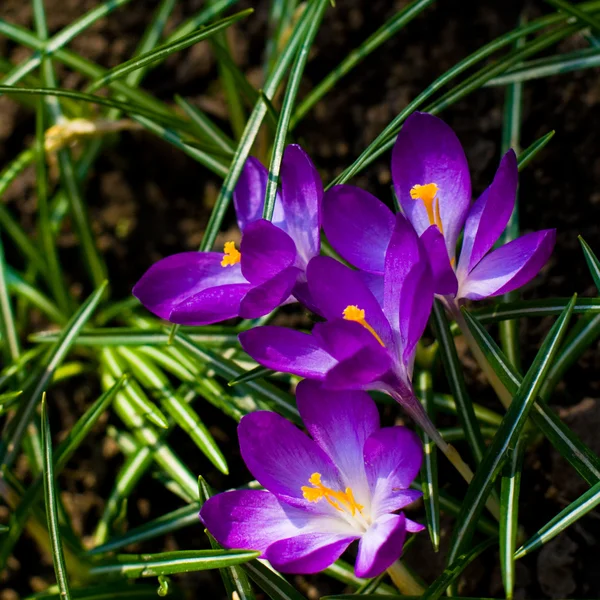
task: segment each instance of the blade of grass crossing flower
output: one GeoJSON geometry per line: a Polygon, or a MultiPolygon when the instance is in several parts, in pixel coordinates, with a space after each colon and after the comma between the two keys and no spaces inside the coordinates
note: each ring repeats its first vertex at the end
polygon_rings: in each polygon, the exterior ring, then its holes
{"type": "Polygon", "coordinates": [[[56,578],[61,596],[66,600],[71,600],[70,589],[62,544],[59,530],[57,493],[53,465],[52,443],[45,396],[41,404],[42,439],[44,476],[44,491],[48,528],[52,545],[52,556],[56,578]]]}
{"type": "Polygon", "coordinates": [[[457,355],[454,340],[450,332],[448,321],[443,307],[437,299],[434,304],[433,315],[433,320],[435,327],[436,338],[439,344],[439,350],[444,367],[457,408],[457,413],[476,464],[480,463],[483,456],[485,447],[481,433],[470,398],[469,398],[464,379],[463,370],[457,355]]]}
{"type": "Polygon", "coordinates": [[[501,479],[501,518],[499,522],[500,534],[499,538],[500,550],[500,560],[503,583],[507,600],[512,600],[515,582],[514,554],[518,530],[518,504],[524,455],[529,436],[525,435],[519,439],[515,448],[511,450],[501,479]]]}
{"type": "Polygon", "coordinates": [[[127,361],[137,378],[150,390],[157,396],[165,410],[170,414],[173,419],[190,437],[195,444],[212,463],[218,469],[224,474],[228,474],[228,469],[226,459],[218,447],[214,439],[195,411],[177,395],[164,374],[148,357],[125,347],[121,347],[117,350],[127,361]]]}
{"type": "Polygon", "coordinates": [[[544,379],[565,334],[572,314],[576,296],[574,296],[568,306],[558,318],[549,332],[511,403],[494,439],[486,451],[483,459],[479,466],[469,487],[452,536],[448,562],[452,563],[464,550],[470,542],[475,528],[475,524],[492,489],[496,478],[507,457],[507,452],[514,448],[544,379]]]}
{"type": "Polygon", "coordinates": [[[199,109],[180,96],[175,95],[175,101],[186,114],[194,124],[199,132],[205,137],[217,146],[228,153],[233,154],[235,147],[234,142],[199,109]]]}
{"type": "MultiPolygon", "coordinates": [[[[194,343],[186,336],[179,333],[174,338],[175,344],[203,363],[211,366],[217,374],[229,380],[239,376],[243,373],[243,370],[230,360],[226,359],[207,349],[200,347],[194,343]]],[[[299,424],[299,414],[292,397],[267,382],[259,380],[254,380],[244,384],[255,393],[259,394],[266,401],[276,407],[278,411],[284,416],[299,424]]]]}
{"type": "Polygon", "coordinates": [[[0,237],[0,331],[2,343],[2,353],[6,364],[13,362],[18,360],[20,353],[20,344],[8,291],[8,287],[6,279],[6,264],[2,240],[0,237]]]}
{"type": "Polygon", "coordinates": [[[91,567],[89,572],[90,578],[100,578],[113,576],[131,578],[152,577],[220,568],[244,563],[259,556],[260,552],[241,550],[200,550],[198,551],[188,551],[168,552],[156,554],[132,555],[119,555],[113,560],[91,567]]]}
{"type": "MultiPolygon", "coordinates": [[[[266,105],[261,101],[257,102],[248,120],[243,134],[240,139],[238,146],[205,230],[200,250],[205,251],[212,249],[228,207],[235,187],[267,111],[266,105]]],[[[310,23],[314,9],[311,7],[305,11],[297,23],[287,43],[281,52],[273,69],[263,87],[263,91],[267,97],[272,98],[286,74],[290,64],[304,35],[305,30],[310,23]]]]}
{"type": "MultiPolygon", "coordinates": [[[[501,151],[503,156],[511,147],[517,155],[521,154],[520,147],[523,94],[523,85],[519,83],[514,83],[506,86],[501,151]]],[[[501,344],[506,355],[516,368],[520,370],[520,363],[519,322],[515,320],[508,320],[500,323],[499,330],[501,344]]],[[[501,238],[501,245],[505,244],[519,237],[519,200],[518,191],[513,211],[501,238]]],[[[500,301],[507,302],[518,300],[519,294],[516,290],[502,296],[500,301]]],[[[516,41],[515,48],[522,48],[526,39],[522,37],[516,41]]]]}
{"type": "Polygon", "coordinates": [[[306,598],[299,592],[279,574],[258,561],[254,560],[243,565],[244,570],[254,582],[267,596],[273,600],[306,600],[306,598]]]}
{"type": "Polygon", "coordinates": [[[253,380],[263,378],[273,373],[274,372],[270,369],[259,365],[253,369],[244,373],[228,382],[228,386],[233,387],[241,383],[246,383],[253,380]]]}
{"type": "Polygon", "coordinates": [[[394,15],[360,45],[349,53],[338,66],[327,75],[307,96],[296,108],[290,124],[290,130],[293,130],[298,123],[320,99],[333,89],[338,82],[356,66],[370,54],[391,38],[414,18],[431,5],[434,0],[415,0],[394,15]]]}
{"type": "Polygon", "coordinates": [[[448,568],[429,586],[421,598],[425,600],[438,600],[444,593],[448,587],[452,585],[468,565],[476,558],[495,543],[495,539],[491,538],[482,542],[470,550],[455,557],[448,568]]]}
{"type": "Polygon", "coordinates": [[[0,463],[4,463],[8,467],[12,464],[18,452],[22,437],[41,397],[42,392],[51,378],[55,369],[62,361],[72,345],[80,331],[92,315],[100,300],[106,288],[106,283],[103,283],[84,303],[69,321],[59,339],[53,347],[47,357],[28,379],[24,387],[23,398],[13,419],[5,426],[0,447],[0,463]]]}
{"type": "Polygon", "coordinates": [[[273,215],[282,159],[290,122],[297,94],[307,61],[309,56],[309,52],[326,10],[329,5],[329,0],[316,0],[312,12],[311,19],[300,44],[293,64],[291,68],[288,83],[282,105],[274,139],[263,211],[263,218],[271,220],[273,215]]]}
{"type": "MultiPolygon", "coordinates": [[[[533,404],[531,416],[535,424],[549,440],[556,449],[577,471],[590,485],[594,485],[600,478],[600,460],[562,421],[543,401],[536,399],[533,404]]],[[[476,343],[481,349],[491,367],[497,374],[510,397],[516,394],[523,380],[503,355],[501,350],[483,327],[472,315],[465,311],[464,316],[476,343]]]]}
{"type": "Polygon", "coordinates": [[[145,54],[140,55],[111,69],[101,78],[93,82],[88,86],[86,91],[91,92],[98,90],[111,82],[124,77],[131,72],[156,62],[163,61],[172,54],[187,48],[201,41],[230,26],[237,21],[250,15],[254,9],[248,9],[216,22],[198,31],[164,44],[145,54]]]}
{"type": "MultiPolygon", "coordinates": [[[[439,549],[440,537],[439,496],[438,489],[437,454],[437,447],[425,432],[421,431],[420,434],[422,439],[424,452],[420,475],[427,522],[427,527],[433,548],[436,553],[439,549]]],[[[431,420],[435,423],[433,395],[431,372],[423,371],[418,374],[416,381],[416,392],[431,420]]]]}
{"type": "MultiPolygon", "coordinates": [[[[239,598],[239,600],[255,600],[255,596],[247,576],[241,567],[235,566],[219,569],[227,594],[227,598],[239,598]]],[[[206,482],[201,475],[198,481],[200,503],[203,503],[215,493],[206,482]]],[[[207,535],[212,548],[215,549],[223,549],[210,534],[207,530],[207,535]]]]}
{"type": "Polygon", "coordinates": [[[557,515],[541,528],[522,546],[515,552],[514,559],[519,559],[533,552],[565,530],[600,504],[600,482],[598,482],[575,501],[570,504],[557,515]]]}

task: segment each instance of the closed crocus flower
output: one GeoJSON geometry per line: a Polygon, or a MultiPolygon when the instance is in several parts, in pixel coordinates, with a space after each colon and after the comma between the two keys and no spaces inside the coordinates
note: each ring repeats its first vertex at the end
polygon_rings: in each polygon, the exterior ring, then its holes
{"type": "MultiPolygon", "coordinates": [[[[545,230],[527,234],[496,249],[492,249],[507,225],[515,204],[518,176],[516,156],[511,149],[502,159],[492,183],[475,203],[471,204],[471,185],[467,161],[460,143],[451,128],[438,118],[424,113],[415,113],[409,117],[399,133],[392,155],[392,177],[399,204],[422,240],[428,254],[433,273],[435,291],[453,309],[466,299],[477,300],[507,293],[525,284],[537,274],[550,256],[555,241],[555,230],[545,230]],[[456,257],[457,241],[464,228],[461,256],[456,257]]],[[[324,198],[324,229],[328,239],[341,256],[376,279],[383,274],[383,260],[394,226],[394,215],[383,203],[369,193],[352,186],[342,185],[331,189],[324,198]]]]}
{"type": "Polygon", "coordinates": [[[285,150],[281,170],[281,189],[278,193],[272,222],[261,219],[268,176],[268,171],[257,159],[248,158],[234,193],[234,202],[238,223],[242,236],[239,250],[233,241],[225,242],[223,252],[184,252],[164,258],[152,266],[134,287],[133,293],[143,305],[156,315],[171,322],[186,325],[206,325],[234,317],[255,318],[265,315],[280,305],[296,299],[311,305],[307,293],[305,271],[309,260],[320,253],[321,204],[323,192],[322,182],[308,155],[298,145],[290,145],[285,150]]]}
{"type": "Polygon", "coordinates": [[[244,490],[225,492],[206,500],[199,517],[219,543],[227,548],[256,549],[279,571],[293,573],[313,573],[323,570],[337,560],[353,541],[359,540],[355,571],[358,577],[376,577],[400,557],[406,533],[421,531],[423,527],[397,512],[420,497],[421,493],[408,488],[419,471],[422,452],[418,437],[404,427],[380,428],[377,407],[367,393],[359,391],[327,392],[316,382],[302,381],[297,390],[298,408],[310,438],[281,416],[265,411],[251,413],[241,420],[238,431],[242,456],[249,470],[265,490],[244,490]]]}

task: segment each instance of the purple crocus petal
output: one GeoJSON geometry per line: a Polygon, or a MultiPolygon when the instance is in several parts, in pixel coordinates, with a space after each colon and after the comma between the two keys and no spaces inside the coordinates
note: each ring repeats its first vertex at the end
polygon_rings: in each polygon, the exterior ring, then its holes
{"type": "Polygon", "coordinates": [[[319,256],[312,259],[307,268],[307,277],[310,293],[321,314],[328,320],[343,318],[345,309],[349,306],[356,306],[365,312],[365,320],[379,336],[385,345],[389,345],[393,342],[392,332],[390,325],[377,300],[368,288],[359,274],[332,258],[319,256]]]}
{"type": "Polygon", "coordinates": [[[398,510],[398,502],[395,495],[404,494],[420,469],[422,458],[422,450],[420,440],[415,433],[404,427],[390,427],[381,429],[370,436],[367,440],[364,447],[364,460],[368,479],[372,494],[372,513],[375,517],[398,510]]]}
{"type": "Polygon", "coordinates": [[[315,324],[312,333],[320,347],[337,360],[343,360],[352,356],[364,348],[369,349],[373,349],[380,345],[372,333],[358,323],[337,318],[333,320],[315,324]]]}
{"type": "MultiPolygon", "coordinates": [[[[243,233],[248,224],[262,218],[263,209],[268,177],[268,171],[255,157],[248,157],[234,191],[233,200],[239,228],[243,233]]],[[[272,222],[279,225],[283,220],[283,214],[280,196],[278,192],[272,222]]]]}
{"type": "Polygon", "coordinates": [[[250,283],[226,285],[218,287],[213,287],[202,291],[182,301],[174,307],[169,316],[169,320],[174,323],[183,325],[196,326],[206,325],[222,321],[231,318],[239,316],[240,304],[243,298],[252,288],[250,283]]]}
{"type": "Polygon", "coordinates": [[[323,186],[319,175],[311,160],[301,147],[297,145],[289,145],[285,150],[281,166],[281,194],[286,230],[295,242],[299,254],[306,264],[311,258],[319,253],[320,247],[321,207],[323,192],[323,186]]]}
{"type": "Polygon", "coordinates": [[[384,278],[382,274],[376,273],[370,273],[366,271],[358,271],[359,275],[368,288],[375,297],[380,305],[383,307],[384,297],[384,278]]]}
{"type": "Polygon", "coordinates": [[[432,271],[434,292],[439,295],[446,295],[455,296],[458,288],[458,280],[450,262],[444,238],[437,226],[430,226],[423,234],[420,239],[427,252],[432,271]]]}
{"type": "MultiPolygon", "coordinates": [[[[267,411],[258,411],[244,416],[238,427],[238,434],[242,458],[252,475],[266,488],[271,492],[292,499],[303,499],[302,486],[310,486],[309,479],[315,473],[320,473],[324,485],[332,489],[341,489],[340,474],[331,460],[317,444],[286,419],[275,413],[267,411]]],[[[313,507],[331,513],[334,509],[325,502],[316,502],[313,507]]]]}
{"type": "Polygon", "coordinates": [[[394,512],[404,508],[407,506],[420,499],[423,495],[421,491],[413,489],[398,490],[394,490],[394,495],[390,497],[386,503],[386,508],[387,512],[394,512]]]}
{"type": "Polygon", "coordinates": [[[492,183],[470,209],[465,226],[459,266],[459,270],[471,271],[493,246],[504,230],[510,218],[515,204],[518,181],[518,169],[516,156],[513,150],[509,150],[504,156],[501,161],[492,183]]]}
{"type": "Polygon", "coordinates": [[[454,257],[456,243],[464,222],[471,198],[471,185],[466,157],[458,139],[450,127],[441,120],[431,115],[417,112],[412,114],[406,121],[398,135],[392,154],[392,177],[398,199],[404,212],[420,235],[431,225],[423,201],[411,199],[410,191],[413,186],[434,183],[438,186],[439,209],[447,248],[450,258],[454,257]]]}
{"type": "Polygon", "coordinates": [[[423,531],[426,527],[423,525],[419,523],[406,518],[406,531],[410,533],[417,533],[423,531]]]}
{"type": "Polygon", "coordinates": [[[371,578],[380,575],[400,557],[406,536],[405,515],[388,514],[382,516],[375,520],[360,540],[355,568],[355,573],[358,577],[371,578]]]}
{"type": "Polygon", "coordinates": [[[293,265],[296,259],[296,247],[291,237],[281,229],[264,219],[259,219],[246,227],[240,246],[241,258],[241,270],[244,277],[253,284],[260,284],[270,279],[285,269],[293,265]]]}
{"type": "Polygon", "coordinates": [[[204,290],[213,287],[239,283],[247,283],[242,274],[239,265],[224,267],[220,264],[224,254],[212,252],[185,252],[166,257],[151,266],[133,288],[133,295],[138,298],[143,305],[154,314],[164,319],[168,319],[173,310],[179,303],[204,290]]]}
{"type": "Polygon", "coordinates": [[[326,237],[336,251],[347,261],[361,270],[377,273],[383,273],[386,249],[394,228],[395,220],[393,213],[388,207],[373,195],[359,188],[348,185],[337,185],[326,192],[323,201],[323,226],[326,237]]]}
{"type": "Polygon", "coordinates": [[[320,572],[335,562],[353,541],[359,537],[358,535],[323,533],[310,533],[278,541],[268,547],[265,556],[276,570],[283,573],[307,574],[320,572]]]}
{"type": "Polygon", "coordinates": [[[272,326],[254,327],[239,334],[239,340],[245,352],[262,365],[277,371],[281,371],[305,377],[319,380],[324,378],[326,372],[338,363],[333,357],[320,347],[318,341],[311,335],[287,328],[272,326]]]}
{"type": "Polygon", "coordinates": [[[245,295],[240,304],[239,315],[244,318],[257,318],[267,314],[279,306],[285,303],[289,296],[299,276],[302,272],[298,267],[290,266],[272,277],[268,280],[253,288],[245,295]]]}
{"type": "Polygon", "coordinates": [[[318,382],[304,380],[297,385],[296,398],[301,418],[309,434],[331,459],[338,468],[344,480],[344,487],[351,487],[357,502],[364,505],[369,497],[363,458],[363,447],[366,440],[370,435],[379,429],[379,414],[375,403],[367,393],[362,391],[337,391],[325,390],[318,382]]]}
{"type": "Polygon", "coordinates": [[[365,347],[352,356],[341,361],[327,372],[323,381],[324,387],[335,390],[353,389],[364,390],[377,389],[384,376],[394,367],[393,359],[388,351],[378,344],[370,348],[365,347]]]}
{"type": "Polygon", "coordinates": [[[295,507],[286,507],[286,511],[273,493],[260,490],[236,490],[215,495],[205,502],[200,512],[200,518],[210,532],[221,545],[227,548],[252,549],[263,552],[274,542],[296,535],[306,527],[311,515],[295,507]]]}
{"type": "Polygon", "coordinates": [[[504,294],[520,287],[536,276],[547,261],[552,251],[555,240],[555,230],[544,230],[525,235],[495,250],[483,258],[461,283],[458,294],[459,297],[475,300],[504,294]]]}

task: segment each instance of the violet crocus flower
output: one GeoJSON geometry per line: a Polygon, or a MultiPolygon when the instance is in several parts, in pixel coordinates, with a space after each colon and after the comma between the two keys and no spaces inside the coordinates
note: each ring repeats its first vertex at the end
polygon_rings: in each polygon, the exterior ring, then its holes
{"type": "Polygon", "coordinates": [[[398,511],[420,497],[421,493],[408,487],[419,471],[422,455],[419,438],[405,427],[380,428],[378,411],[374,402],[367,393],[359,391],[332,392],[323,390],[317,382],[302,381],[297,388],[298,409],[312,440],[283,417],[268,411],[255,412],[243,417],[238,428],[241,454],[250,472],[266,490],[239,490],[222,493],[207,500],[201,509],[200,518],[217,541],[226,548],[255,549],[279,571],[293,573],[313,573],[323,570],[337,560],[353,541],[359,540],[355,571],[358,577],[376,577],[400,557],[407,532],[421,531],[423,526],[408,519],[398,511]]]}
{"type": "Polygon", "coordinates": [[[277,197],[272,223],[261,218],[268,176],[268,170],[255,158],[248,158],[233,196],[238,223],[242,237],[239,251],[233,241],[225,242],[223,252],[185,252],[166,257],[150,267],[133,289],[133,293],[149,311],[160,317],[175,323],[187,325],[206,325],[234,317],[255,318],[265,315],[280,305],[296,299],[310,305],[306,285],[305,270],[310,259],[320,253],[321,204],[323,192],[322,182],[308,155],[298,145],[289,145],[285,151],[281,168],[281,190],[277,197]]]}
{"type": "Polygon", "coordinates": [[[381,298],[376,296],[359,273],[331,258],[322,256],[313,258],[307,268],[308,287],[317,311],[326,321],[315,325],[311,334],[275,326],[256,327],[240,334],[239,339],[244,350],[259,363],[274,370],[286,372],[322,382],[325,388],[333,390],[349,389],[380,390],[392,395],[405,409],[442,447],[446,446],[431,423],[414,393],[411,381],[416,345],[424,330],[432,307],[433,289],[431,272],[425,251],[414,230],[402,215],[398,213],[384,259],[381,298]]]}
{"type": "MultiPolygon", "coordinates": [[[[392,155],[392,175],[395,191],[402,210],[414,227],[426,247],[432,268],[436,294],[444,298],[449,308],[455,309],[466,299],[477,300],[507,293],[523,285],[533,278],[547,261],[554,245],[555,230],[545,230],[527,234],[496,249],[491,250],[507,225],[515,204],[518,175],[516,156],[511,149],[502,159],[493,181],[476,202],[471,205],[471,185],[467,161],[460,143],[451,128],[438,118],[424,113],[415,113],[409,117],[399,133],[392,155]],[[464,232],[460,259],[456,259],[457,241],[464,226],[464,232]]],[[[329,190],[324,199],[324,230],[329,241],[341,256],[375,278],[383,274],[385,253],[394,227],[394,215],[383,203],[369,193],[352,186],[340,185],[329,190]]]]}

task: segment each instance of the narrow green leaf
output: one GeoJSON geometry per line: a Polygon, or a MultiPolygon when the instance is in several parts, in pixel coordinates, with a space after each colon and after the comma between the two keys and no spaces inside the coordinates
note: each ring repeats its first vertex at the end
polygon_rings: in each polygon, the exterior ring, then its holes
{"type": "MultiPolygon", "coordinates": [[[[139,584],[133,585],[125,583],[114,582],[106,585],[96,584],[89,587],[71,589],[71,598],[74,600],[156,600],[157,593],[155,585],[143,585],[139,584]]],[[[59,593],[46,592],[30,595],[24,600],[64,600],[59,593]]],[[[183,598],[179,594],[174,594],[174,598],[183,598]]]]}
{"type": "Polygon", "coordinates": [[[41,406],[42,435],[44,482],[44,491],[48,528],[52,545],[52,555],[55,573],[61,597],[67,600],[71,599],[70,589],[62,544],[60,534],[58,516],[58,506],[56,484],[54,473],[54,467],[51,434],[47,411],[46,400],[43,396],[41,406]]]}
{"type": "Polygon", "coordinates": [[[518,155],[518,167],[520,171],[527,166],[535,157],[550,141],[555,136],[555,131],[553,130],[543,136],[524,150],[518,155]]]}
{"type": "MultiPolygon", "coordinates": [[[[552,298],[543,300],[514,302],[505,304],[497,304],[493,307],[489,307],[482,309],[473,310],[472,313],[481,324],[492,324],[507,319],[530,317],[542,317],[559,315],[565,308],[569,304],[570,300],[566,298],[552,298]]],[[[600,298],[578,298],[574,310],[574,314],[593,314],[595,315],[600,313],[600,298]]]]}
{"type": "Polygon", "coordinates": [[[483,459],[476,471],[467,493],[453,533],[448,559],[452,563],[461,554],[470,541],[478,518],[499,472],[507,457],[507,452],[514,447],[525,424],[531,408],[566,331],[574,306],[576,297],[575,295],[565,310],[556,321],[548,334],[511,403],[494,439],[486,451],[483,459]]]}
{"type": "Polygon", "coordinates": [[[90,567],[89,577],[97,578],[114,576],[132,578],[151,577],[221,568],[244,563],[259,556],[260,552],[241,550],[202,550],[198,551],[184,551],[139,555],[119,555],[113,560],[90,567]]]}
{"type": "Polygon", "coordinates": [[[121,347],[117,350],[128,362],[137,378],[155,394],[165,409],[173,419],[190,437],[196,445],[219,471],[228,475],[228,468],[226,460],[207,428],[193,409],[178,396],[166,377],[150,359],[125,347],[121,347]]]}
{"type": "MultiPolygon", "coordinates": [[[[502,416],[491,410],[476,403],[473,403],[473,407],[477,420],[483,425],[490,425],[497,428],[502,420],[502,416]]],[[[444,394],[434,394],[433,398],[436,409],[440,410],[448,414],[457,415],[458,413],[458,409],[454,399],[452,396],[444,394]]]]}
{"type": "Polygon", "coordinates": [[[323,98],[342,78],[370,54],[391,38],[414,18],[433,3],[433,0],[414,0],[395,14],[361,44],[346,55],[342,62],[331,71],[307,96],[298,106],[295,111],[289,129],[294,129],[297,124],[319,100],[323,98]]]}
{"type": "MultiPolygon", "coordinates": [[[[600,460],[561,420],[544,402],[538,399],[534,402],[531,416],[535,424],[549,440],[560,454],[565,458],[590,485],[594,485],[600,478],[600,460]]],[[[468,326],[476,342],[481,349],[489,363],[511,395],[516,394],[523,381],[521,376],[514,369],[503,355],[501,350],[477,320],[472,317],[468,312],[463,312],[464,316],[468,326]]]]}
{"type": "Polygon", "coordinates": [[[515,581],[514,556],[518,530],[518,503],[524,454],[528,443],[528,436],[524,435],[519,439],[515,448],[511,451],[501,479],[501,517],[499,522],[500,532],[500,559],[503,583],[507,600],[512,600],[515,581]]]}
{"type": "Polygon", "coordinates": [[[306,600],[306,598],[301,594],[289,583],[280,575],[258,561],[252,561],[243,566],[244,570],[262,591],[266,593],[272,600],[306,600]]]}
{"type": "Polygon", "coordinates": [[[585,259],[596,287],[600,294],[600,262],[591,248],[583,239],[581,236],[577,236],[583,249],[585,259]]]}
{"type": "Polygon", "coordinates": [[[583,24],[591,27],[596,33],[600,32],[600,21],[593,16],[585,12],[578,7],[574,6],[572,3],[561,0],[544,0],[549,4],[575,18],[583,24]]]}
{"type": "Polygon", "coordinates": [[[97,90],[103,87],[109,83],[125,76],[131,72],[157,62],[162,61],[172,54],[187,48],[213,35],[219,31],[230,26],[237,21],[252,14],[253,9],[247,9],[217,22],[198,31],[164,44],[145,54],[140,55],[109,70],[105,75],[88,86],[87,91],[92,92],[97,90]]]}
{"type": "Polygon", "coordinates": [[[600,504],[600,482],[598,482],[575,501],[570,504],[533,535],[523,546],[518,549],[514,556],[515,560],[520,558],[538,549],[556,536],[600,504]]]}
{"type": "Polygon", "coordinates": [[[235,378],[228,382],[228,386],[232,387],[238,384],[242,383],[246,383],[253,380],[262,378],[273,373],[272,370],[260,365],[252,369],[235,378]]]}
{"type": "Polygon", "coordinates": [[[8,292],[8,286],[5,273],[6,271],[6,265],[2,240],[0,237],[0,334],[2,346],[2,352],[4,359],[6,365],[19,359],[20,351],[20,347],[18,335],[8,292]]]}
{"type": "Polygon", "coordinates": [[[479,544],[470,550],[460,554],[453,559],[450,565],[427,589],[421,598],[424,600],[437,600],[443,595],[445,591],[460,575],[469,564],[482,553],[489,548],[495,543],[495,539],[491,538],[479,544]]]}
{"type": "Polygon", "coordinates": [[[4,463],[7,467],[12,464],[17,455],[22,437],[32,417],[43,391],[50,380],[54,371],[64,358],[81,330],[96,308],[106,288],[106,281],[90,296],[73,316],[46,358],[28,379],[24,387],[23,398],[13,419],[6,425],[0,446],[0,463],[4,463]]]}
{"type": "Polygon", "coordinates": [[[324,15],[325,11],[329,4],[329,0],[317,0],[306,10],[311,12],[311,19],[305,31],[290,71],[288,83],[284,97],[276,130],[271,159],[263,209],[263,218],[271,220],[273,215],[281,166],[290,121],[294,107],[296,97],[308,58],[309,52],[324,15]]]}
{"type": "Polygon", "coordinates": [[[477,464],[481,462],[485,447],[473,407],[466,388],[462,366],[459,361],[453,337],[450,332],[448,321],[443,307],[437,299],[434,304],[433,315],[433,320],[435,327],[436,338],[439,344],[439,350],[444,367],[456,405],[460,423],[466,435],[470,450],[477,464]]]}
{"type": "MultiPolygon", "coordinates": [[[[426,515],[428,532],[435,552],[439,551],[440,537],[440,525],[437,456],[437,447],[425,432],[419,431],[423,442],[424,456],[420,476],[426,515]]],[[[435,423],[433,393],[431,375],[428,371],[421,371],[416,378],[416,392],[432,422],[435,423]]]]}

